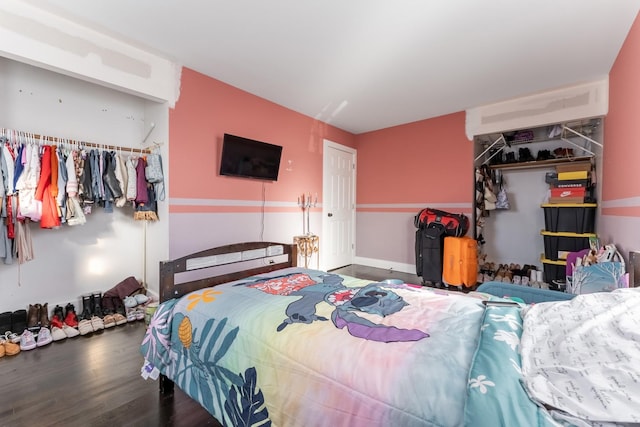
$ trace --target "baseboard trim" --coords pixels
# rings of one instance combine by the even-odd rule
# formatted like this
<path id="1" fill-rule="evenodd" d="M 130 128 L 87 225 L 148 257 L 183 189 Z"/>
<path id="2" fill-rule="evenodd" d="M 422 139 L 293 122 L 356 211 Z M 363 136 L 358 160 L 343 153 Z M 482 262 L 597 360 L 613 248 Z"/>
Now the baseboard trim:
<path id="1" fill-rule="evenodd" d="M 378 268 L 406 273 L 411 274 L 416 274 L 416 268 L 414 264 L 408 264 L 390 261 L 386 260 L 382 260 L 356 256 L 354 259 L 354 264 L 362 265 L 371 267 Z"/>

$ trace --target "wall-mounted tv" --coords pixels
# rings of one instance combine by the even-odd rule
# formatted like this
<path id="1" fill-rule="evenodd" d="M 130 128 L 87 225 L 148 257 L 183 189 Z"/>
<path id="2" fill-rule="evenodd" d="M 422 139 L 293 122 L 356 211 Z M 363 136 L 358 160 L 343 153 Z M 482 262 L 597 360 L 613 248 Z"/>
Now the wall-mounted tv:
<path id="1" fill-rule="evenodd" d="M 280 163 L 281 159 L 282 147 L 277 145 L 267 143 L 224 133 L 219 174 L 222 175 L 238 177 L 259 179 L 264 180 L 277 181 Z"/>

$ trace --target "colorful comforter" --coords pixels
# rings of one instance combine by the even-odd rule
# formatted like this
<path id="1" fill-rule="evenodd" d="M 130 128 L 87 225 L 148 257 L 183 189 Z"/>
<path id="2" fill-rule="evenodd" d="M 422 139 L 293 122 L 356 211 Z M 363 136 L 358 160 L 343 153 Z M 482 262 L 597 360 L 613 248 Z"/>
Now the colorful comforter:
<path id="1" fill-rule="evenodd" d="M 144 357 L 202 405 L 225 426 L 403 426 L 527 426 L 551 424 L 549 416 L 529 399 L 521 385 L 519 346 L 522 324 L 519 306 L 485 308 L 480 297 L 404 284 L 375 283 L 320 271 L 292 268 L 194 292 L 182 298 L 161 304 L 152 319 L 141 347 Z"/>

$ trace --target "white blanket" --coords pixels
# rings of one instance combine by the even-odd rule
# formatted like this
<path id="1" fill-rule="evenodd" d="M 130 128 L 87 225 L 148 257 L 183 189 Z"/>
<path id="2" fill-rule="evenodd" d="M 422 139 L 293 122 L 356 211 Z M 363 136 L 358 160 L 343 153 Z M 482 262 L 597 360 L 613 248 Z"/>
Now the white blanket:
<path id="1" fill-rule="evenodd" d="M 525 385 L 532 398 L 542 404 L 558 411 L 559 418 L 583 420 L 586 425 L 602 422 L 627 423 L 640 423 L 640 289 L 620 289 L 613 292 L 579 295 L 570 301 L 542 303 L 527 307 L 524 311 L 524 328 L 521 341 L 522 367 Z"/>

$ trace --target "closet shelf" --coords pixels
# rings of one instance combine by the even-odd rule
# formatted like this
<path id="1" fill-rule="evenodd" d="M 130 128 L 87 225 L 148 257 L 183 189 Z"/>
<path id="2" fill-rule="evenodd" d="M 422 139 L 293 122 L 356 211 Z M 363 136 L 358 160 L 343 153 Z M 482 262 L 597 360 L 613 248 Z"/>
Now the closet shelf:
<path id="1" fill-rule="evenodd" d="M 592 159 L 592 156 L 577 156 L 579 157 L 564 158 L 560 158 L 545 160 L 524 162 L 512 163 L 508 163 L 493 165 L 489 165 L 490 169 L 508 170 L 521 169 L 525 169 L 540 168 L 549 167 L 554 165 L 575 162 L 584 161 L 588 161 Z"/>

